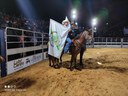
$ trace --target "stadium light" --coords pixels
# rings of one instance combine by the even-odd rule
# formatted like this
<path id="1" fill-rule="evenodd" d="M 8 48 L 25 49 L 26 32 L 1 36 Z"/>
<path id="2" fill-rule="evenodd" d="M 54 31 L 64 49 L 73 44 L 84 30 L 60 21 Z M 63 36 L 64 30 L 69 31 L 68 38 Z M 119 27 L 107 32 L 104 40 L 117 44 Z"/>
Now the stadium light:
<path id="1" fill-rule="evenodd" d="M 77 10 L 75 9 L 74 8 L 71 12 L 71 16 L 73 20 L 74 21 L 77 17 Z"/>
<path id="2" fill-rule="evenodd" d="M 76 21 L 75 23 L 76 27 L 78 24 Z"/>
<path id="3" fill-rule="evenodd" d="M 98 18 L 94 17 L 96 18 L 93 18 L 91 22 L 92 28 L 92 39 L 93 37 L 92 42 L 93 46 L 92 46 L 94 49 L 94 32 L 96 32 L 96 28 L 97 30 L 96 26 L 98 22 Z"/>
<path id="4" fill-rule="evenodd" d="M 75 18 L 76 20 L 76 15 L 74 13 L 72 16 L 73 21 Z"/>
<path id="5" fill-rule="evenodd" d="M 92 22 L 92 26 L 96 26 L 98 22 L 98 20 L 95 16 L 95 18 L 93 18 L 91 24 Z"/>
<path id="6" fill-rule="evenodd" d="M 73 8 L 72 13 L 72 14 L 76 14 L 77 13 L 75 8 L 74 10 Z"/>

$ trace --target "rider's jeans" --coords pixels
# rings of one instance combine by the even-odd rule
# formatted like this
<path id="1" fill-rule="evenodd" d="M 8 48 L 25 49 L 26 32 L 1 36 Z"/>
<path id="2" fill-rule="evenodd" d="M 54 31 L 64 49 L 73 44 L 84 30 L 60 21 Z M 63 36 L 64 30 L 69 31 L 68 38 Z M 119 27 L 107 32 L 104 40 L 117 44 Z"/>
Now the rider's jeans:
<path id="1" fill-rule="evenodd" d="M 67 53 L 71 44 L 72 44 L 72 41 L 68 36 L 66 40 L 67 41 L 66 45 L 64 49 L 64 53 Z"/>

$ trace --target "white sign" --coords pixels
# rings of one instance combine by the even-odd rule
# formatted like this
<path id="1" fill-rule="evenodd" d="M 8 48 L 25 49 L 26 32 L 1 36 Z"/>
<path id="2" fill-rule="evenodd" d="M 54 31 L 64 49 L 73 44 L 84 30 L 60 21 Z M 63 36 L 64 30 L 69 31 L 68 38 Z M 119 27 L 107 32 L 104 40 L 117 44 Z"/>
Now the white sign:
<path id="1" fill-rule="evenodd" d="M 31 56 L 19 59 L 8 62 L 7 63 L 7 74 L 10 74 L 20 70 L 24 68 L 39 62 L 42 61 L 42 53 L 41 53 L 39 54 L 38 54 Z"/>

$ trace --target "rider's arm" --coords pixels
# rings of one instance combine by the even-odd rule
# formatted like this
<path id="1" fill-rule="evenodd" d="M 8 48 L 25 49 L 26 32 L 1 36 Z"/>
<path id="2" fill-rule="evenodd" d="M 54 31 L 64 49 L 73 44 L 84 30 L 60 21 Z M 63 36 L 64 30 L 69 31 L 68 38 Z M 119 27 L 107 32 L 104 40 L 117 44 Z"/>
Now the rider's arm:
<path id="1" fill-rule="evenodd" d="M 71 32 L 71 29 L 69 29 L 68 32 Z"/>

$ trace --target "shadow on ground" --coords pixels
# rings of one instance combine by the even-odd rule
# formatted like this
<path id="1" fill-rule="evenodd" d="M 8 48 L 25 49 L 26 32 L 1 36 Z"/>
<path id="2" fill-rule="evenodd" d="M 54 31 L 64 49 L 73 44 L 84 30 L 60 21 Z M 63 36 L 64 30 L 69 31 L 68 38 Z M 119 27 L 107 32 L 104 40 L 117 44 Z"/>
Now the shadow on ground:
<path id="1" fill-rule="evenodd" d="M 108 60 L 108 56 L 106 55 L 103 56 L 95 58 L 89 58 L 85 60 L 83 60 L 84 65 L 82 69 L 82 70 L 85 69 L 107 69 L 109 71 L 113 71 L 123 73 L 128 71 L 128 68 L 124 68 L 115 66 L 111 66 L 111 63 L 118 62 L 120 62 L 120 60 Z M 69 69 L 70 63 L 71 65 L 70 61 L 67 61 L 63 62 L 63 63 L 61 67 Z M 79 70 L 81 67 L 79 62 L 81 61 L 77 60 L 77 65 L 76 65 L 78 68 Z M 107 66 L 104 64 L 107 63 Z M 100 63 L 102 64 L 98 64 L 98 62 Z"/>
<path id="2" fill-rule="evenodd" d="M 8 86 L 6 87 L 11 86 L 7 89 L 26 89 L 33 85 L 33 83 L 34 85 L 36 81 L 29 78 L 26 78 L 23 77 L 19 78 L 11 79 L 1 84 L 0 85 L 0 93 L 3 92 L 5 92 L 5 88 L 6 90 L 5 86 Z"/>

